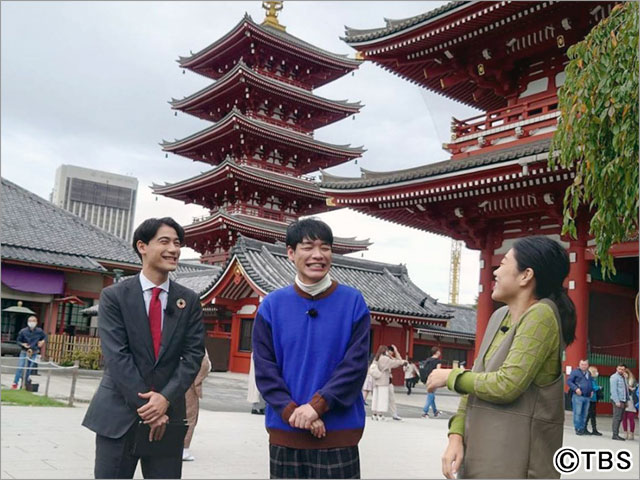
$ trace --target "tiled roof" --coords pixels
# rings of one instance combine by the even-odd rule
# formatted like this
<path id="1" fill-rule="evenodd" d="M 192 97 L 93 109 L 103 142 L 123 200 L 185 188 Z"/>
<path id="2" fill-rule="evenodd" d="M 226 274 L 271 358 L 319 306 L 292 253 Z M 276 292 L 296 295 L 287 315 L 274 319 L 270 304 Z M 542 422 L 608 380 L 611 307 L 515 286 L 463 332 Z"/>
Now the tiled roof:
<path id="1" fill-rule="evenodd" d="M 372 312 L 436 319 L 447 319 L 451 317 L 442 306 L 432 302 L 424 302 L 424 306 L 419 305 L 421 300 L 430 297 L 419 289 L 409 278 L 406 267 L 402 265 L 395 265 L 333 254 L 331 277 L 340 283 L 354 287 L 361 291 L 367 304 Z M 295 268 L 288 258 L 284 244 L 271 244 L 251 239 L 240 237 L 234 247 L 229 261 L 236 257 L 253 282 L 267 293 L 291 284 L 295 276 Z"/>
<path id="2" fill-rule="evenodd" d="M 446 304 L 439 304 L 445 311 L 452 316 L 447 322 L 447 326 L 443 327 L 436 325 L 425 324 L 417 327 L 424 333 L 435 335 L 454 337 L 462 339 L 475 340 L 476 328 L 476 318 L 477 312 L 475 308 L 469 306 Z"/>
<path id="3" fill-rule="evenodd" d="M 333 100 L 318 96 L 309 91 L 299 87 L 267 76 L 247 66 L 244 61 L 241 59 L 234 67 L 213 83 L 194 93 L 181 99 L 172 98 L 170 102 L 173 108 L 181 108 L 181 106 L 197 98 L 206 96 L 209 92 L 217 90 L 221 84 L 241 70 L 248 76 L 256 78 L 265 83 L 275 88 L 283 90 L 304 98 L 313 103 L 327 103 L 338 109 L 346 108 L 349 109 L 359 109 L 365 106 L 358 102 L 350 102 L 346 100 Z"/>
<path id="4" fill-rule="evenodd" d="M 135 268 L 140 266 L 140 262 L 129 243 L 91 224 L 77 216 L 59 207 L 15 184 L 3 178 L 1 182 L 2 189 L 0 241 L 3 247 L 2 252 L 3 259 L 11 259 L 50 265 L 63 266 L 85 270 L 101 270 L 99 263 L 103 261 L 128 264 Z"/>
<path id="5" fill-rule="evenodd" d="M 92 271 L 105 271 L 107 270 L 98 263 L 87 256 L 68 254 L 15 246 L 3 244 L 1 251 L 3 259 L 61 267 Z"/>
<path id="6" fill-rule="evenodd" d="M 355 44 L 381 38 L 390 35 L 397 33 L 426 21 L 428 21 L 445 14 L 458 7 L 471 2 L 467 1 L 451 1 L 443 6 L 419 15 L 400 20 L 384 19 L 386 23 L 384 27 L 369 29 L 358 29 L 345 27 L 345 37 L 341 37 L 346 43 Z"/>
<path id="7" fill-rule="evenodd" d="M 442 161 L 408 169 L 383 172 L 374 172 L 361 169 L 362 173 L 361 178 L 335 176 L 322 171 L 322 176 L 320 187 L 327 190 L 338 189 L 343 190 L 393 184 L 454 172 L 495 164 L 528 156 L 548 152 L 551 139 L 543 139 L 512 147 L 486 153 L 474 155 L 460 159 Z"/>
<path id="8" fill-rule="evenodd" d="M 187 273 L 178 271 L 170 273 L 170 278 L 176 282 L 188 288 L 201 295 L 210 289 L 222 270 L 222 268 L 218 266 L 209 266 L 210 268 L 196 271 L 192 271 Z"/>
<path id="9" fill-rule="evenodd" d="M 257 24 L 246 12 L 244 17 L 225 35 L 200 51 L 195 53 L 188 57 L 180 57 L 178 61 L 182 65 L 213 50 L 220 45 L 246 23 L 258 30 L 263 32 L 267 35 L 272 35 L 278 37 L 286 42 L 331 60 L 346 64 L 353 68 L 357 68 L 362 62 L 348 57 L 346 54 L 338 54 L 330 52 L 313 45 L 285 32 L 265 25 Z"/>
<path id="10" fill-rule="evenodd" d="M 185 186 L 202 179 L 214 177 L 225 170 L 227 166 L 248 175 L 273 182 L 277 184 L 286 184 L 298 189 L 310 190 L 316 193 L 319 198 L 326 197 L 320 190 L 317 183 L 312 181 L 297 177 L 269 171 L 261 168 L 239 164 L 228 155 L 224 161 L 210 170 L 178 182 L 160 185 L 154 184 L 152 186 L 154 193 L 164 195 L 168 189 L 172 189 L 181 186 Z"/>
<path id="11" fill-rule="evenodd" d="M 366 150 L 361 146 L 353 147 L 349 144 L 339 145 L 321 141 L 307 135 L 302 134 L 286 128 L 267 123 L 257 118 L 253 118 L 243 115 L 235 106 L 231 111 L 220 120 L 211 126 L 184 138 L 170 142 L 163 140 L 160 145 L 162 146 L 164 151 L 171 151 L 180 147 L 194 140 L 200 140 L 209 134 L 232 124 L 236 126 L 236 122 L 245 124 L 250 128 L 261 129 L 274 135 L 293 143 L 300 143 L 308 149 L 324 148 L 335 151 L 339 154 L 362 155 Z"/>

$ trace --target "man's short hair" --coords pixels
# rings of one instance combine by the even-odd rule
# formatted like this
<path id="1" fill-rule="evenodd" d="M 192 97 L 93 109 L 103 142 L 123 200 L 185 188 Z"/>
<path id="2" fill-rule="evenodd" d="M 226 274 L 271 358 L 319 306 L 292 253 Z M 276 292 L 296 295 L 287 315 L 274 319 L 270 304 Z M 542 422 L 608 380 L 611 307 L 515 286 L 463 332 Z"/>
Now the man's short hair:
<path id="1" fill-rule="evenodd" d="M 331 246 L 333 245 L 333 234 L 330 227 L 324 222 L 315 218 L 306 218 L 308 219 L 298 220 L 292 223 L 287 227 L 286 236 L 286 245 L 294 250 L 296 249 L 297 244 L 301 243 L 305 238 L 314 241 L 319 240 Z"/>
<path id="2" fill-rule="evenodd" d="M 161 226 L 164 225 L 171 227 L 176 231 L 181 245 L 184 241 L 184 237 L 185 235 L 184 230 L 172 217 L 165 217 L 161 218 L 149 218 L 142 222 L 136 229 L 133 236 L 133 249 L 141 260 L 142 256 L 137 248 L 137 242 L 141 241 L 147 245 L 155 235 Z"/>
<path id="3" fill-rule="evenodd" d="M 436 353 L 441 352 L 441 349 L 439 347 L 435 346 L 434 345 L 431 349 L 431 355 L 435 355 Z"/>
<path id="4" fill-rule="evenodd" d="M 620 363 L 616 366 L 618 367 L 622 367 L 627 368 L 626 364 L 622 363 Z"/>

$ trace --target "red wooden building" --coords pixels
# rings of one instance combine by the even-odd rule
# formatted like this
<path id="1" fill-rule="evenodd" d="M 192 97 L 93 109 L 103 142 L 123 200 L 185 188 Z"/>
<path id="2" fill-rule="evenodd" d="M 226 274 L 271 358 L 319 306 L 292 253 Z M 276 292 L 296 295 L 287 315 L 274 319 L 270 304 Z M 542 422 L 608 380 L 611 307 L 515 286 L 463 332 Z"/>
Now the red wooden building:
<path id="1" fill-rule="evenodd" d="M 314 130 L 358 113 L 361 104 L 326 99 L 313 94 L 313 89 L 337 79 L 358 68 L 360 61 L 325 51 L 287 33 L 276 17 L 282 2 L 264 2 L 268 12 L 263 24 L 257 24 L 247 15 L 226 35 L 197 53 L 178 59 L 181 67 L 211 78 L 215 83 L 185 98 L 171 101 L 172 108 L 215 123 L 211 126 L 186 138 L 162 144 L 163 150 L 212 165 L 211 171 L 174 184 L 154 185 L 154 193 L 200 205 L 208 209 L 210 214 L 185 227 L 187 245 L 200 253 L 203 262 L 224 263 L 239 234 L 269 242 L 284 241 L 287 225 L 301 216 L 327 211 L 326 196 L 306 174 L 360 157 L 365 150 L 347 145 L 334 145 L 314 139 Z M 348 253 L 366 249 L 370 242 L 353 238 L 336 238 L 335 252 Z"/>
<path id="2" fill-rule="evenodd" d="M 638 345 L 638 323 L 633 307 L 638 288 L 638 244 L 636 239 L 613 247 L 617 273 L 612 279 L 603 279 L 593 261 L 593 240 L 588 234 L 589 215 L 578 217 L 578 239 L 561 235 L 563 195 L 574 176 L 572 171 L 548 167 L 549 143 L 558 123 L 557 90 L 563 83 L 567 48 L 585 37 L 589 30 L 609 13 L 614 2 L 474 2 L 458 1 L 406 20 L 388 20 L 384 28 L 366 30 L 347 28 L 345 41 L 357 51 L 357 58 L 368 60 L 417 85 L 486 112 L 474 118 L 452 121 L 450 142 L 442 146 L 451 156 L 444 161 L 406 170 L 383 172 L 362 171 L 362 178 L 344 178 L 324 174 L 321 187 L 338 207 L 349 207 L 389 221 L 452 237 L 481 252 L 477 325 L 477 338 L 481 339 L 491 312 L 497 307 L 491 299 L 493 272 L 516 238 L 541 233 L 561 241 L 570 253 L 571 269 L 566 287 L 577 308 L 576 341 L 566 350 L 566 365 L 576 367 L 580 358 L 588 358 L 601 370 L 600 380 L 608 393 L 608 375 L 614 371 L 616 359 L 622 359 L 637 373 Z"/>

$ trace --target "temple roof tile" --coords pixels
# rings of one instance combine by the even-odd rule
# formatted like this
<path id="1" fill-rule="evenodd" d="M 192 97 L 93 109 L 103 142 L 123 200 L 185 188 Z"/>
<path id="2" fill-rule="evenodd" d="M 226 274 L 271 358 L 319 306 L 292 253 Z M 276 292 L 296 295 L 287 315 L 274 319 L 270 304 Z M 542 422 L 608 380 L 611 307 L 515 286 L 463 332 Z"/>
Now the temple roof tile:
<path id="1" fill-rule="evenodd" d="M 443 6 L 415 16 L 404 19 L 393 20 L 384 18 L 386 25 L 383 27 L 368 29 L 357 29 L 345 26 L 345 36 L 340 38 L 349 44 L 359 44 L 389 36 L 418 25 L 423 22 L 432 20 L 437 17 L 443 16 L 455 9 L 466 4 L 475 3 L 468 1 L 451 1 Z"/>
<path id="2" fill-rule="evenodd" d="M 468 169 L 495 164 L 528 156 L 548 152 L 550 144 L 550 139 L 543 139 L 492 152 L 470 156 L 462 159 L 448 160 L 402 170 L 383 172 L 377 172 L 361 169 L 362 177 L 340 177 L 327 175 L 323 170 L 320 188 L 324 190 L 346 190 L 360 188 L 395 184 L 429 177 L 446 173 L 461 172 Z"/>
<path id="3" fill-rule="evenodd" d="M 235 106 L 226 116 L 212 126 L 184 138 L 170 142 L 164 140 L 160 143 L 164 151 L 172 151 L 188 144 L 193 141 L 201 140 L 209 134 L 212 134 L 236 122 L 243 123 L 247 126 L 269 133 L 279 136 L 281 139 L 304 144 L 309 147 L 314 148 L 320 147 L 325 149 L 337 151 L 341 154 L 359 156 L 366 151 L 362 146 L 352 148 L 350 144 L 340 145 L 332 144 L 317 140 L 309 136 L 297 133 L 285 128 L 270 124 L 257 119 L 250 118 L 242 114 Z"/>
<path id="4" fill-rule="evenodd" d="M 292 94 L 309 102 L 317 104 L 324 103 L 340 110 L 348 109 L 356 112 L 364 106 L 359 102 L 350 102 L 347 100 L 334 100 L 315 95 L 309 91 L 291 84 L 280 81 L 257 72 L 246 65 L 242 59 L 234 66 L 234 67 L 213 83 L 194 93 L 181 99 L 172 98 L 170 103 L 174 109 L 178 109 L 199 98 L 216 91 L 240 72 L 242 75 L 246 75 L 271 87 L 281 90 L 288 95 Z"/>
<path id="5" fill-rule="evenodd" d="M 193 63 L 210 53 L 243 30 L 251 30 L 262 34 L 269 38 L 286 42 L 290 47 L 304 50 L 306 53 L 315 55 L 318 58 L 330 63 L 339 65 L 340 67 L 352 69 L 358 68 L 362 61 L 354 59 L 348 57 L 348 54 L 338 54 L 327 51 L 302 40 L 288 33 L 270 27 L 266 25 L 260 25 L 253 21 L 250 15 L 245 13 L 244 17 L 226 34 L 208 46 L 197 52 L 187 57 L 180 56 L 177 61 L 182 67 L 186 68 L 190 67 Z"/>

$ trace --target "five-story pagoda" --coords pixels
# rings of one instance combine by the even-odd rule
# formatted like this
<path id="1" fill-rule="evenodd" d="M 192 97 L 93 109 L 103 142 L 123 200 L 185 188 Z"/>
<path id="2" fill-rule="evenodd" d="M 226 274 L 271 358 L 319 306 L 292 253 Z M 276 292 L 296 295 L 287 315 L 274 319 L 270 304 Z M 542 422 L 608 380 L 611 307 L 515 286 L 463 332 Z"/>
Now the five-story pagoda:
<path id="1" fill-rule="evenodd" d="M 360 157 L 365 150 L 347 145 L 334 145 L 314 139 L 314 130 L 357 113 L 362 104 L 330 100 L 314 95 L 312 90 L 330 82 L 358 68 L 360 61 L 319 49 L 287 33 L 276 17 L 283 2 L 262 2 L 268 14 L 260 26 L 247 15 L 227 34 L 201 51 L 178 60 L 180 66 L 216 80 L 213 84 L 185 98 L 171 101 L 172 108 L 216 123 L 210 127 L 180 140 L 162 143 L 163 150 L 212 165 L 212 170 L 177 183 L 153 186 L 154 193 L 200 205 L 210 210 L 210 214 L 185 227 L 187 245 L 200 253 L 202 262 L 220 263 L 225 261 L 239 234 L 269 242 L 284 241 L 287 224 L 301 216 L 327 211 L 326 195 L 306 174 Z M 370 242 L 351 238 L 335 238 L 334 249 L 337 253 L 348 253 L 366 249 Z"/>

